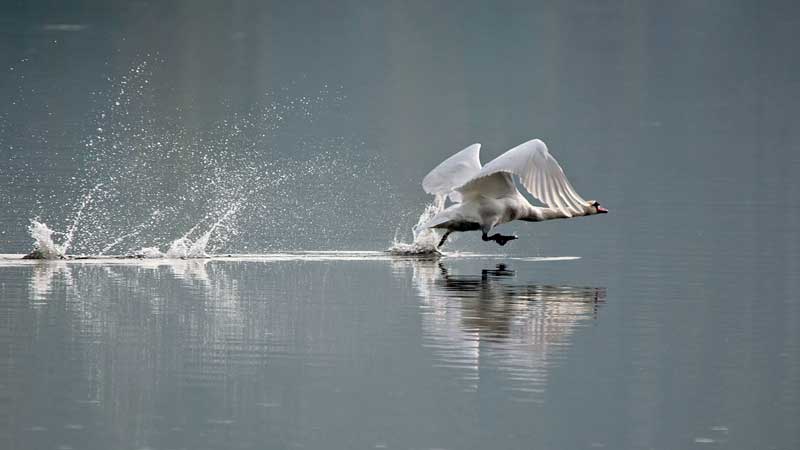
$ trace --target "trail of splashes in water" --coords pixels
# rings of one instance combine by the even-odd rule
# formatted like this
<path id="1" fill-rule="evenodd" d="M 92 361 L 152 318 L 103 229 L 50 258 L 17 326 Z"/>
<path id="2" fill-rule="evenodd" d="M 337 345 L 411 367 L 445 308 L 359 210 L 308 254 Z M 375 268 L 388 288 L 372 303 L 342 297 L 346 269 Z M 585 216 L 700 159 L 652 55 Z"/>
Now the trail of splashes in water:
<path id="1" fill-rule="evenodd" d="M 167 251 L 163 253 L 155 246 L 142 248 L 132 255 L 144 258 L 208 258 L 207 249 L 210 238 L 220 227 L 229 227 L 228 223 L 232 220 L 244 204 L 241 200 L 234 203 L 202 234 L 194 242 L 188 237 L 201 226 L 205 219 L 194 226 L 181 237 L 173 241 Z M 32 259 L 60 259 L 66 256 L 70 233 L 62 233 L 51 230 L 47 225 L 33 218 L 29 227 L 30 236 L 34 239 L 33 250 L 25 257 Z M 105 247 L 103 253 L 117 245 L 126 238 L 138 234 L 141 229 L 120 237 Z M 60 245 L 53 240 L 53 234 L 60 234 L 68 237 L 65 243 Z M 160 215 L 161 211 L 154 211 L 153 216 Z M 147 226 L 146 222 L 141 227 Z"/>
<path id="2" fill-rule="evenodd" d="M 384 212 L 383 205 L 395 195 L 382 172 L 378 156 L 359 154 L 365 144 L 354 144 L 349 138 L 314 135 L 313 127 L 297 132 L 297 125 L 307 124 L 321 114 L 337 113 L 336 107 L 344 98 L 326 88 L 311 96 L 294 97 L 266 92 L 249 110 L 232 112 L 228 118 L 197 132 L 186 127 L 180 114 L 164 113 L 158 106 L 160 84 L 150 82 L 151 64 L 145 61 L 118 77 L 109 80 L 113 86 L 96 94 L 98 111 L 90 133 L 80 142 L 85 146 L 79 172 L 61 184 L 64 191 L 52 194 L 47 202 L 36 202 L 39 208 L 47 203 L 47 211 L 31 211 L 28 218 L 48 214 L 47 223 L 67 233 L 53 233 L 70 253 L 88 255 L 127 254 L 156 254 L 151 250 L 185 246 L 185 254 L 202 254 L 221 247 L 227 252 L 258 251 L 281 248 L 338 247 L 344 243 L 366 245 L 361 228 L 384 229 L 394 226 L 394 218 Z M 226 214 L 235 201 L 242 203 Z M 175 235 L 187 239 L 176 244 Z M 152 215 L 154 208 L 164 213 Z M 338 217 L 334 224 L 326 218 Z M 142 222 L 150 213 L 151 221 Z M 361 214 L 365 209 L 376 213 Z M 54 201 L 64 196 L 63 203 Z"/>

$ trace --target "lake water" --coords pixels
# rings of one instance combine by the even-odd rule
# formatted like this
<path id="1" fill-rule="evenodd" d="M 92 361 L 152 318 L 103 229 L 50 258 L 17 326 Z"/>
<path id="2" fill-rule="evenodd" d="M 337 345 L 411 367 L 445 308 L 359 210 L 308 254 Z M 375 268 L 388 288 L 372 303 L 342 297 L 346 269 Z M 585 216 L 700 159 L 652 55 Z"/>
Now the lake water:
<path id="1" fill-rule="evenodd" d="M 303 2 L 116 2 L 68 4 L 35 1 L 0 4 L 0 394 L 0 449 L 519 449 L 800 449 L 800 186 L 800 54 L 797 50 L 798 8 L 793 2 L 494 2 Z M 582 197 L 599 200 L 611 214 L 535 224 L 517 222 L 501 227 L 521 237 L 501 248 L 469 232 L 449 241 L 441 258 L 397 258 L 383 252 L 397 241 L 409 242 L 411 227 L 431 199 L 420 189 L 421 178 L 438 162 L 473 142 L 481 142 L 483 162 L 534 136 L 544 139 Z M 30 219 L 46 223 L 72 255 L 117 255 L 200 243 L 210 258 L 21 261 L 32 245 Z"/>

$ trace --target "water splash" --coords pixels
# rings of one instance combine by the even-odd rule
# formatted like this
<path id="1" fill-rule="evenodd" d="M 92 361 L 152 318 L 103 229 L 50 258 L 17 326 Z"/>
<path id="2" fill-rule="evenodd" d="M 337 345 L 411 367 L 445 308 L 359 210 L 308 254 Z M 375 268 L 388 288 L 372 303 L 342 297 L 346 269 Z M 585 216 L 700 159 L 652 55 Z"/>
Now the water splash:
<path id="1" fill-rule="evenodd" d="M 209 257 L 209 242 L 211 238 L 218 230 L 223 229 L 230 233 L 235 233 L 235 217 L 244 204 L 243 200 L 234 203 L 204 232 L 194 240 L 190 237 L 205 224 L 205 219 L 195 225 L 181 237 L 171 242 L 166 252 L 161 252 L 158 246 L 144 247 L 127 255 L 139 258 L 161 258 L 180 259 L 203 258 Z"/>
<path id="2" fill-rule="evenodd" d="M 66 239 L 61 248 L 61 254 L 65 256 L 67 251 L 73 243 L 75 237 L 75 233 L 79 225 L 84 212 L 91 203 L 96 192 L 102 187 L 102 183 L 95 185 L 94 188 L 84 195 L 79 206 L 72 223 L 69 228 L 66 234 Z"/>
<path id="3" fill-rule="evenodd" d="M 434 203 L 427 205 L 419 217 L 416 224 L 412 228 L 413 241 L 409 243 L 400 242 L 396 233 L 392 246 L 387 251 L 392 254 L 403 256 L 426 255 L 437 255 L 441 254 L 438 248 L 438 244 L 443 234 L 438 230 L 424 227 L 434 216 L 444 209 L 444 203 L 443 198 L 438 197 Z"/>
<path id="4" fill-rule="evenodd" d="M 193 241 L 186 235 L 177 239 L 170 244 L 169 248 L 164 255 L 166 258 L 204 258 L 209 256 L 206 250 L 207 250 L 209 240 L 216 228 L 212 226 L 212 228 L 203 233 L 200 237 Z"/>
<path id="5" fill-rule="evenodd" d="M 26 259 L 59 259 L 64 258 L 66 245 L 60 245 L 55 242 L 53 238 L 53 234 L 64 234 L 58 233 L 52 230 L 45 224 L 35 219 L 31 219 L 30 224 L 28 228 L 30 235 L 34 240 L 33 249 L 30 253 L 25 256 Z"/>
<path id="6" fill-rule="evenodd" d="M 124 234 L 118 237 L 112 242 L 104 247 L 100 252 L 99 255 L 105 255 L 109 251 L 128 239 L 136 237 L 149 226 L 159 219 L 163 216 L 163 212 L 157 209 L 150 216 L 149 220 L 138 225 L 132 232 Z M 142 250 L 147 249 L 143 247 Z"/>
<path id="7" fill-rule="evenodd" d="M 196 239 L 192 240 L 190 236 L 200 229 L 205 221 L 199 222 L 181 237 L 172 241 L 166 252 L 161 252 L 157 246 L 143 247 L 136 251 L 125 255 L 140 258 L 205 258 L 209 256 L 207 250 L 211 238 L 219 229 L 225 229 L 230 233 L 234 228 L 231 224 L 244 203 L 240 201 L 234 203 Z M 33 250 L 24 258 L 31 259 L 63 259 L 67 257 L 66 251 L 73 236 L 79 222 L 80 214 L 80 209 L 68 233 L 62 233 L 52 230 L 45 224 L 33 218 L 29 227 L 30 236 L 34 239 Z M 118 238 L 113 242 L 105 247 L 99 256 L 112 248 L 128 237 L 137 235 L 141 230 L 135 230 Z M 65 243 L 57 244 L 53 238 L 53 234 L 60 234 L 65 236 Z M 161 211 L 154 211 L 153 217 L 160 215 Z M 89 204 L 85 198 L 83 205 Z"/>
<path id="8" fill-rule="evenodd" d="M 205 249 L 202 244 L 197 245 L 189 239 L 185 237 L 181 237 L 172 242 L 164 256 L 168 258 L 179 258 L 202 257 L 207 256 Z"/>
<path id="9" fill-rule="evenodd" d="M 77 171 L 57 180 L 37 180 L 36 186 L 60 186 L 55 190 L 34 194 L 33 210 L 18 212 L 29 217 L 44 217 L 53 228 L 66 231 L 61 254 L 162 256 L 168 253 L 177 257 L 200 256 L 218 251 L 229 253 L 340 247 L 343 241 L 366 246 L 361 229 L 389 229 L 395 222 L 382 206 L 396 199 L 379 158 L 364 148 L 365 144 L 346 137 L 314 135 L 316 128 L 307 126 L 324 115 L 338 115 L 344 96 L 325 87 L 314 93 L 296 96 L 282 90 L 254 97 L 248 108 L 223 112 L 223 118 L 199 129 L 185 123 L 186 106 L 161 105 L 163 84 L 150 82 L 163 61 L 148 56 L 149 60 L 137 63 L 123 73 L 108 76 L 109 86 L 91 92 L 97 110 L 82 139 Z M 377 212 L 363 215 L 364 209 Z"/>
<path id="10" fill-rule="evenodd" d="M 163 258 L 166 256 L 156 247 L 143 247 L 137 251 L 131 255 L 138 258 L 153 259 L 159 258 Z"/>
<path id="11" fill-rule="evenodd" d="M 193 241 L 188 237 L 199 227 L 202 222 L 196 225 L 180 238 L 172 242 L 165 255 L 167 258 L 201 258 L 208 257 L 207 249 L 211 238 L 217 230 L 221 228 L 225 229 L 229 232 L 235 233 L 235 221 L 233 219 L 239 211 L 243 204 L 244 200 L 234 203 L 203 233 Z"/>

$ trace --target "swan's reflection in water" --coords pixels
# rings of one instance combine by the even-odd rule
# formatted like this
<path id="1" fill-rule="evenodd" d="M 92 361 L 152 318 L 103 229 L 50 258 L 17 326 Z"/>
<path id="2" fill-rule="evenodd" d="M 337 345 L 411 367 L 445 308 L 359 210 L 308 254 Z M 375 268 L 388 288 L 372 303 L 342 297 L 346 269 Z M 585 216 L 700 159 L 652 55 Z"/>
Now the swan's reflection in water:
<path id="1" fill-rule="evenodd" d="M 421 298 L 422 322 L 426 345 L 434 351 L 440 368 L 454 372 L 450 375 L 462 379 L 465 391 L 476 391 L 480 388 L 482 374 L 489 370 L 497 370 L 508 388 L 517 392 L 516 399 L 523 401 L 539 401 L 547 381 L 548 369 L 565 355 L 571 336 L 577 327 L 596 317 L 599 306 L 603 304 L 606 296 L 604 288 L 535 284 L 521 284 L 516 282 L 515 271 L 505 264 L 497 264 L 495 268 L 481 270 L 480 274 L 462 275 L 452 273 L 444 263 L 427 261 L 414 264 L 413 280 Z"/>

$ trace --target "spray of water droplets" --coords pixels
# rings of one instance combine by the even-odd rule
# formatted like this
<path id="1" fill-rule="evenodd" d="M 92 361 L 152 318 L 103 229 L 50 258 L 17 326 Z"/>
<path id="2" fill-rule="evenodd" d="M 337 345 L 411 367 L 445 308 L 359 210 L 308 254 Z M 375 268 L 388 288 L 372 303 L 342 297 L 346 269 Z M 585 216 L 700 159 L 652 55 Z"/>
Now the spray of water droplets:
<path id="1" fill-rule="evenodd" d="M 64 233 L 54 233 L 38 219 L 30 225 L 35 248 L 48 249 L 46 257 L 69 254 L 112 255 L 128 254 L 143 257 L 203 257 L 212 253 L 237 253 L 331 247 L 346 242 L 359 242 L 362 228 L 387 228 L 393 219 L 385 214 L 384 205 L 392 202 L 393 195 L 382 174 L 380 160 L 344 137 L 310 138 L 287 130 L 310 126 L 319 115 L 331 114 L 343 96 L 324 89 L 310 96 L 290 97 L 268 93 L 245 111 L 230 111 L 228 117 L 198 131 L 186 127 L 182 110 L 168 115 L 155 108 L 158 91 L 150 81 L 154 62 L 144 61 L 117 78 L 109 78 L 110 89 L 95 93 L 97 111 L 89 133 L 74 154 L 81 159 L 78 173 L 66 180 L 63 187 L 76 199 L 60 206 L 41 201 L 35 214 L 46 219 Z M 53 242 L 52 235 L 64 235 L 59 243 Z"/>
<path id="2" fill-rule="evenodd" d="M 413 238 L 411 243 L 404 243 L 399 239 L 400 229 L 395 234 L 393 245 L 387 250 L 393 254 L 402 256 L 429 255 L 439 254 L 438 244 L 442 236 L 442 232 L 436 229 L 428 228 L 424 226 L 427 223 L 444 208 L 444 197 L 438 197 L 434 203 L 427 205 L 412 228 L 412 234 Z"/>

